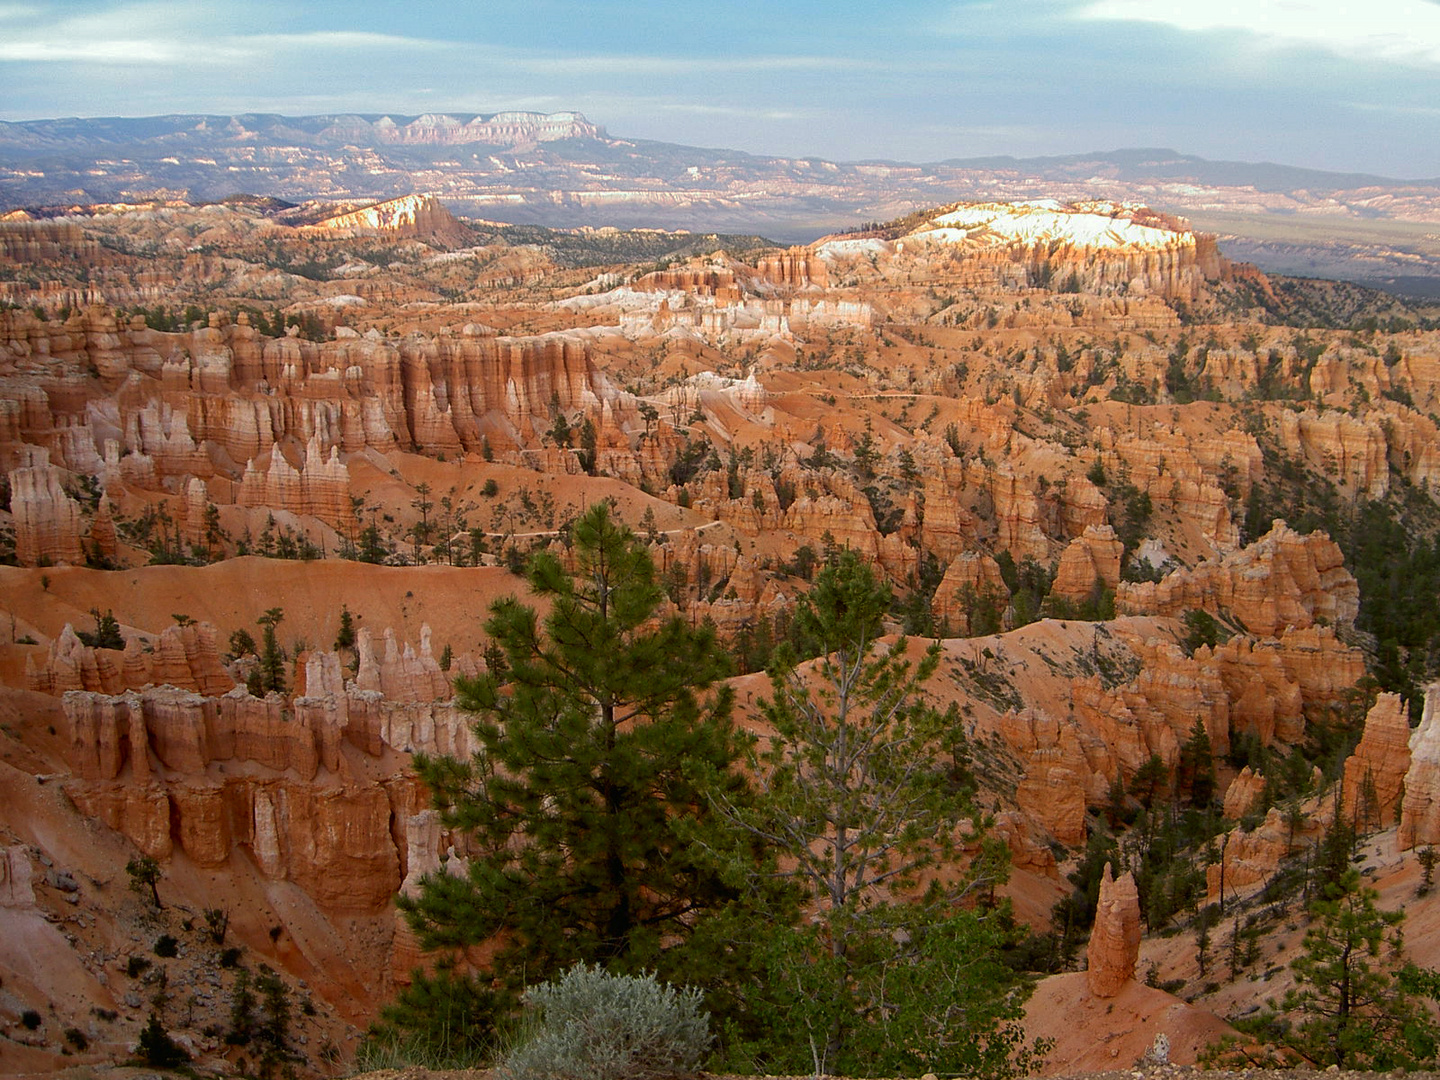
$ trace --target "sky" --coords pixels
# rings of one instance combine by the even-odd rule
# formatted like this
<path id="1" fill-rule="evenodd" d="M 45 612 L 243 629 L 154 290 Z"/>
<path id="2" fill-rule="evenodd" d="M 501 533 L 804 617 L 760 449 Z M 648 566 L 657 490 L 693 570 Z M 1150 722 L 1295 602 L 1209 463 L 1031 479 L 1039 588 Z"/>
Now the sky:
<path id="1" fill-rule="evenodd" d="M 186 113 L 487 113 L 504 110 L 579 111 L 615 135 L 794 157 L 927 161 L 1006 154 L 1025 157 L 1138 147 L 1166 147 L 1216 160 L 1261 161 L 1413 179 L 1440 177 L 1440 0 L 858 0 L 711 0 L 707 3 L 579 0 L 0 0 L 0 120 Z"/>

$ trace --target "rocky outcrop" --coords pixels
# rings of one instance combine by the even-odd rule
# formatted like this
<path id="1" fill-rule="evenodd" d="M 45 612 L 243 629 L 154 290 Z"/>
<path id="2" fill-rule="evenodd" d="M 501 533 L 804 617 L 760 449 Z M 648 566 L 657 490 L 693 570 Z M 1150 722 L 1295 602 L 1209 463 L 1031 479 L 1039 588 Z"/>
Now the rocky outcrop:
<path id="1" fill-rule="evenodd" d="M 968 261 L 1003 260 L 1024 266 L 1028 282 L 1090 293 L 1123 292 L 1186 299 L 1199 296 L 1206 278 L 1218 278 L 1225 268 L 1213 237 L 1195 234 L 1176 220 L 1147 212 L 1142 219 L 1131 208 L 1101 203 L 1067 206 L 1044 200 L 1024 203 L 965 204 L 936 216 L 895 241 L 895 249 L 902 254 L 939 246 L 960 248 Z"/>
<path id="2" fill-rule="evenodd" d="M 1095 921 L 1087 949 L 1087 982 L 1091 992 L 1099 998 L 1113 997 L 1133 978 L 1138 958 L 1141 935 L 1138 891 L 1132 874 L 1128 871 L 1117 879 L 1112 876 L 1111 868 L 1107 863 L 1101 881 Z"/>
<path id="3" fill-rule="evenodd" d="M 1247 765 L 1231 782 L 1225 791 L 1223 806 L 1224 817 L 1231 820 L 1238 820 L 1249 814 L 1262 798 L 1265 786 L 1265 777 Z"/>
<path id="4" fill-rule="evenodd" d="M 34 907 L 35 899 L 32 884 L 33 872 L 28 851 L 22 846 L 0 847 L 0 907 L 21 908 Z"/>
<path id="5" fill-rule="evenodd" d="M 108 780 L 119 777 L 128 761 L 131 776 L 147 780 L 158 768 L 181 774 L 202 774 L 211 762 L 234 760 L 249 762 L 279 771 L 291 771 L 305 779 L 314 779 L 320 765 L 322 734 L 314 729 L 303 714 L 287 718 L 277 695 L 266 699 L 253 698 L 239 687 L 220 697 L 207 697 L 170 686 L 112 696 L 79 691 L 66 694 L 63 700 L 70 735 L 72 765 L 83 779 Z"/>
<path id="6" fill-rule="evenodd" d="M 1062 553 L 1051 590 L 1051 595 L 1077 603 L 1086 601 L 1098 587 L 1113 589 L 1119 584 L 1123 547 L 1112 526 L 1086 526 L 1081 536 L 1071 541 Z"/>
<path id="7" fill-rule="evenodd" d="M 1112 414 L 1095 435 L 1105 470 L 1127 475 L 1130 483 L 1149 495 L 1155 514 L 1172 513 L 1180 520 L 1184 534 L 1203 553 L 1215 557 L 1232 551 L 1239 546 L 1239 527 L 1232 518 L 1230 492 L 1244 498 L 1264 473 L 1263 458 L 1255 436 L 1240 430 L 1202 433 L 1148 420 L 1120 427 L 1120 418 Z M 1150 377 L 1137 370 L 1135 378 Z"/>
<path id="8" fill-rule="evenodd" d="M 756 272 L 758 277 L 766 283 L 783 288 L 801 289 L 813 286 L 824 289 L 828 284 L 828 270 L 825 262 L 808 248 L 792 247 L 784 252 L 773 255 L 764 256 L 757 261 Z"/>
<path id="9" fill-rule="evenodd" d="M 1015 803 L 1034 825 L 1069 847 L 1085 843 L 1087 810 L 1106 805 L 1115 782 L 1126 785 L 1153 756 L 1173 770 L 1198 720 L 1218 757 L 1229 752 L 1232 731 L 1257 734 L 1265 745 L 1292 745 L 1304 738 L 1309 722 L 1331 716 L 1364 670 L 1361 654 L 1336 640 L 1331 628 L 1311 627 L 1258 644 L 1238 637 L 1215 650 L 1202 647 L 1192 656 L 1158 634 L 1153 623 L 1120 621 L 1094 626 L 1092 642 L 1082 645 L 1070 637 L 1064 652 L 1027 645 L 1017 657 L 1008 637 L 990 639 L 960 664 L 982 690 L 1019 686 L 1020 671 L 1029 666 L 1028 682 L 1038 675 L 1027 656 L 1035 656 L 1058 681 L 1047 691 L 1032 683 L 1024 698 L 1036 703 L 1013 706 L 984 721 L 986 730 L 1011 752 L 1022 771 L 1015 790 Z M 1244 773 L 1231 787 L 1229 811 L 1233 817 L 1245 816 L 1264 779 Z M 1247 701 L 1254 696 L 1269 699 L 1268 728 L 1245 726 L 1256 718 Z M 1034 631 L 1034 640 L 1052 640 L 1061 623 Z"/>
<path id="10" fill-rule="evenodd" d="M 1421 724 L 1411 733 L 1409 741 L 1410 764 L 1405 776 L 1403 801 L 1398 828 L 1398 842 L 1401 850 L 1440 843 L 1440 688 L 1433 684 L 1427 688 Z"/>
<path id="11" fill-rule="evenodd" d="M 23 566 L 35 566 L 50 563 L 84 564 L 82 537 L 85 533 L 80 506 L 64 489 L 65 473 L 48 462 L 48 453 L 37 449 L 30 457 L 32 463 L 9 472 L 10 510 L 13 516 L 16 560 Z"/>
<path id="12" fill-rule="evenodd" d="M 16 440 L 50 450 L 50 463 L 62 468 L 98 470 L 103 458 L 130 483 L 142 480 L 152 468 L 156 477 L 214 476 L 217 466 L 239 481 L 244 466 L 282 441 L 306 447 L 305 460 L 312 467 L 325 464 L 332 451 L 415 449 L 433 453 L 479 448 L 487 435 L 496 446 L 529 440 L 550 426 L 552 407 L 598 413 L 607 406 L 618 420 L 635 418 L 634 405 L 596 370 L 586 336 L 559 334 L 530 338 L 501 338 L 476 331 L 386 340 L 376 332 L 363 336 L 341 329 L 334 340 L 316 343 L 293 336 L 264 339 L 242 318 L 234 323 L 217 313 L 208 327 L 177 334 L 145 329 L 105 333 L 116 341 L 102 374 L 108 385 L 125 384 L 125 393 L 104 404 L 36 395 L 19 400 L 12 424 Z M 0 314 L 0 346 L 31 351 L 33 342 L 13 339 L 28 330 L 9 313 Z M 93 309 L 81 316 L 81 329 L 115 324 L 108 311 Z"/>
<path id="13" fill-rule="evenodd" d="M 321 448 L 319 436 L 315 434 L 307 445 L 302 465 L 297 470 L 276 447 L 271 448 L 268 465 L 261 469 L 259 455 L 246 464 L 236 500 L 240 506 L 287 511 L 299 515 L 312 515 L 339 531 L 354 522 L 350 500 L 348 468 L 340 461 L 338 446 L 331 446 L 328 457 Z"/>
<path id="14" fill-rule="evenodd" d="M 326 219 L 314 225 L 302 227 L 297 231 L 318 233 L 333 237 L 348 237 L 378 235 L 399 238 L 416 238 L 461 244 L 470 240 L 469 233 L 450 213 L 440 201 L 432 196 L 409 195 L 378 203 Z"/>
<path id="15" fill-rule="evenodd" d="M 323 909 L 333 913 L 373 914 L 386 909 L 400 883 L 399 856 L 390 828 L 392 809 L 386 790 L 376 783 L 316 784 L 292 779 L 241 776 L 171 782 L 71 784 L 66 793 L 82 812 L 121 832 L 147 854 L 163 861 L 178 849 L 203 868 L 223 866 L 237 849 L 244 851 L 266 879 L 294 882 Z"/>
<path id="16" fill-rule="evenodd" d="M 1259 825 L 1252 830 L 1236 829 L 1222 836 L 1219 860 L 1206 867 L 1207 902 L 1217 902 L 1237 892 L 1269 881 L 1283 860 L 1294 852 L 1297 844 L 1307 839 L 1330 814 L 1328 800 L 1323 799 L 1306 804 L 1304 811 L 1288 814 L 1273 806 Z"/>
<path id="17" fill-rule="evenodd" d="M 66 790 L 78 809 L 125 834 L 145 853 L 165 860 L 178 848 L 199 866 L 218 867 L 243 849 L 267 878 L 297 883 L 327 911 L 374 912 L 384 908 L 402 881 L 403 838 L 391 834 L 395 814 L 413 815 L 418 797 L 404 777 L 375 782 L 346 758 L 350 753 L 378 759 L 388 749 L 467 757 L 474 749 L 468 718 L 450 708 L 383 701 L 378 694 L 352 689 L 338 695 L 293 700 L 293 714 L 277 696 L 258 700 L 238 690 L 217 698 L 164 688 L 113 696 L 79 692 L 64 697 L 73 779 Z"/>
<path id="18" fill-rule="evenodd" d="M 1058 749 L 1034 750 L 1026 764 L 1026 775 L 1017 785 L 1015 798 L 1017 807 L 1033 822 L 1046 830 L 1058 842 L 1068 847 L 1082 846 L 1085 841 L 1086 788 L 1083 773 L 1064 764 L 1062 751 Z"/>
<path id="19" fill-rule="evenodd" d="M 1334 410 L 1321 413 L 1308 410 L 1302 413 L 1282 412 L 1279 418 L 1281 444 L 1287 456 L 1305 461 L 1319 469 L 1352 495 L 1374 499 L 1384 497 L 1389 487 L 1388 445 L 1383 427 L 1373 421 L 1357 419 L 1344 412 Z"/>
<path id="20" fill-rule="evenodd" d="M 1239 634 L 1212 650 L 1202 646 L 1196 653 L 1197 659 L 1214 662 L 1230 702 L 1231 727 L 1238 733 L 1254 732 L 1265 746 L 1277 742 L 1293 746 L 1303 738 L 1307 723 L 1342 705 L 1365 671 L 1364 657 L 1359 649 L 1342 644 L 1331 627 L 1313 626 L 1304 629 L 1283 631 L 1277 638 L 1256 642 Z"/>
<path id="21" fill-rule="evenodd" d="M 408 702 L 427 702 L 449 699 L 452 695 L 450 679 L 441 669 L 432 651 L 430 627 L 424 624 L 421 631 L 420 647 L 418 653 L 409 642 L 397 644 L 396 636 L 390 628 L 385 629 L 383 653 L 377 656 L 369 629 L 363 628 L 357 634 L 358 669 L 354 684 L 359 690 L 377 692 L 389 701 Z"/>
<path id="22" fill-rule="evenodd" d="M 83 690 L 115 694 L 124 688 L 121 666 L 114 650 L 97 650 L 82 643 L 71 625 L 67 624 L 51 643 L 44 661 L 37 667 L 32 656 L 26 658 L 26 677 L 29 690 L 57 695 L 74 690 Z"/>
<path id="23" fill-rule="evenodd" d="M 978 606 L 985 605 L 997 618 L 997 625 L 990 629 L 998 629 L 998 617 L 1009 604 L 1009 591 L 1004 582 L 998 563 L 991 556 L 977 552 L 963 552 L 952 561 L 935 593 L 932 603 L 932 612 L 937 623 L 962 636 L 975 633 L 974 618 Z"/>
<path id="24" fill-rule="evenodd" d="M 172 686 L 206 695 L 224 694 L 234 686 L 234 680 L 221 662 L 218 644 L 218 630 L 211 624 L 202 622 L 171 626 L 162 631 L 148 655 L 142 651 L 138 637 L 128 640 L 125 655 L 126 685 L 132 688 L 151 684 Z M 143 663 L 145 672 L 141 683 L 132 673 Z"/>
<path id="25" fill-rule="evenodd" d="M 38 667 L 27 657 L 27 683 L 31 690 L 57 695 L 79 690 L 110 694 L 161 684 L 209 695 L 223 694 L 235 685 L 220 659 L 216 628 L 208 623 L 169 626 L 147 645 L 138 634 L 127 637 L 125 649 L 118 657 L 114 650 L 96 649 L 82 643 L 69 623 L 51 643 L 44 661 Z"/>
<path id="26" fill-rule="evenodd" d="M 1411 735 L 1406 707 L 1399 694 L 1381 693 L 1367 714 L 1361 740 L 1344 764 L 1342 812 L 1361 834 L 1387 828 L 1395 823 L 1401 812 L 1400 799 L 1405 789 L 1405 779 L 1411 763 L 1410 739 Z"/>
<path id="27" fill-rule="evenodd" d="M 1340 548 L 1321 531 L 1302 536 L 1278 520 L 1268 534 L 1240 551 L 1169 575 L 1157 583 L 1121 583 L 1117 593 L 1117 606 L 1122 612 L 1178 616 L 1193 608 L 1236 619 L 1253 634 L 1270 637 L 1288 628 L 1307 628 L 1320 619 L 1342 626 L 1351 625 L 1358 611 L 1359 587 L 1345 566 Z"/>

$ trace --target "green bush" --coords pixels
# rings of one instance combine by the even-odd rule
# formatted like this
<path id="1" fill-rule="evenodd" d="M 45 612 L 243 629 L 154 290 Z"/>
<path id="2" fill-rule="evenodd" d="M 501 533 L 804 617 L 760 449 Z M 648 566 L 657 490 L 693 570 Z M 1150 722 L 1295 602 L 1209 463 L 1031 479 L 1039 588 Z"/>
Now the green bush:
<path id="1" fill-rule="evenodd" d="M 155 942 L 153 948 L 155 955 L 164 958 L 172 958 L 178 956 L 178 941 L 174 936 L 167 933 L 160 936 Z"/>
<path id="2" fill-rule="evenodd" d="M 166 1031 L 158 1015 L 151 1012 L 148 1022 L 141 1032 L 136 1046 L 133 1052 L 140 1063 L 156 1068 L 167 1069 L 176 1067 L 189 1059 L 189 1055 Z"/>
<path id="3" fill-rule="evenodd" d="M 708 1014 L 701 1012 L 698 990 L 679 991 L 659 983 L 651 973 L 640 976 L 610 975 L 600 968 L 580 963 L 555 981 L 530 989 L 525 1003 L 540 1014 L 535 1034 L 506 1058 L 500 1073 L 514 1080 L 645 1080 L 694 1072 L 710 1042 Z"/>

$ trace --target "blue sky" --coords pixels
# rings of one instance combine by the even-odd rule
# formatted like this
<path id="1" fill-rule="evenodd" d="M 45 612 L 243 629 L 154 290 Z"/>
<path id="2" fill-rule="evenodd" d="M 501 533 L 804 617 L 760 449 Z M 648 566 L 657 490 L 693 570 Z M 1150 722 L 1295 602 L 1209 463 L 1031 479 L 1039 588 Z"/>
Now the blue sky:
<path id="1" fill-rule="evenodd" d="M 927 160 L 994 154 L 1025 156 L 1164 145 L 1211 158 L 1262 161 L 1412 178 L 1440 177 L 1440 0 L 972 0 L 782 0 L 712 0 L 708 3 L 511 0 L 313 0 L 0 0 L 0 119 L 188 112 L 492 112 L 506 109 L 579 110 L 617 135 L 793 156 Z"/>

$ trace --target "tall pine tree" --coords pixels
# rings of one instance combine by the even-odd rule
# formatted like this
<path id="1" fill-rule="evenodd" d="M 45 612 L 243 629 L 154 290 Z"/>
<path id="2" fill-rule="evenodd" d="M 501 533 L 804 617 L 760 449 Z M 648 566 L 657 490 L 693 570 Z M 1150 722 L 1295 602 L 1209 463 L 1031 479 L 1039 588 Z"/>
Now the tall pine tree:
<path id="1" fill-rule="evenodd" d="M 553 555 L 541 552 L 528 564 L 529 589 L 550 608 L 545 617 L 513 597 L 495 603 L 485 628 L 504 656 L 503 674 L 457 680 L 458 702 L 475 713 L 480 750 L 469 760 L 418 757 L 417 766 L 448 826 L 467 835 L 470 854 L 464 876 L 437 874 L 425 879 L 418 897 L 399 900 L 424 947 L 444 949 L 494 942 L 493 976 L 503 988 L 499 1002 L 581 960 L 626 973 L 652 969 L 667 980 L 703 985 L 715 972 L 695 938 L 707 916 L 728 907 L 739 896 L 710 865 L 702 838 L 721 824 L 689 776 L 694 765 L 728 786 L 731 798 L 743 799 L 744 782 L 731 767 L 740 751 L 730 718 L 733 695 L 718 683 L 729 667 L 710 629 L 654 618 L 663 597 L 652 561 L 636 537 L 599 503 L 573 526 L 573 578 Z"/>
<path id="2" fill-rule="evenodd" d="M 716 801 L 740 835 L 759 840 L 805 896 L 811 911 L 799 926 L 779 911 L 753 934 L 753 949 L 764 973 L 747 995 L 753 1021 L 750 1053 L 767 1071 L 876 1076 L 926 1072 L 1009 1077 L 1035 1066 L 1037 1046 L 1026 1046 L 1019 1019 L 1026 990 L 999 959 L 1009 923 L 981 899 L 1008 873 L 1004 844 L 984 839 L 986 821 L 970 796 L 959 716 L 940 713 L 926 701 L 921 689 L 942 661 L 938 642 L 912 663 L 904 637 L 887 645 L 879 639 L 891 592 L 853 552 L 845 551 L 821 572 L 795 614 L 795 635 L 821 655 L 803 667 L 788 645 L 779 651 L 771 673 L 772 693 L 759 707 L 772 734 L 751 744 L 747 764 L 757 791 L 748 806 Z M 961 844 L 978 850 L 964 874 L 936 873 L 957 858 Z"/>

